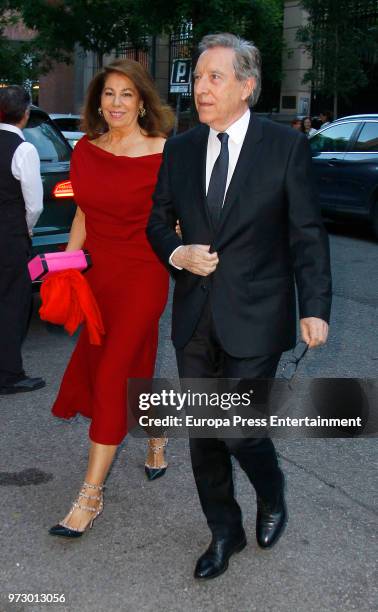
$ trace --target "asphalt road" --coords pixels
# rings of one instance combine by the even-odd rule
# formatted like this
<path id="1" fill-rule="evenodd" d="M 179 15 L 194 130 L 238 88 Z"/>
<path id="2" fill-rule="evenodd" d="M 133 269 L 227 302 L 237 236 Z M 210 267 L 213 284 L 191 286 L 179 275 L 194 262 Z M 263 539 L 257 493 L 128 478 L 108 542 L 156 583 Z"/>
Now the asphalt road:
<path id="1" fill-rule="evenodd" d="M 48 528 L 64 516 L 84 477 L 87 454 L 87 422 L 81 418 L 68 423 L 51 417 L 50 408 L 75 340 L 59 330 L 42 325 L 35 313 L 24 349 L 27 372 L 46 377 L 48 387 L 38 392 L 0 400 L 1 459 L 0 472 L 0 612 L 56 610 L 73 612 L 179 612 L 371 612 L 377 609 L 377 503 L 377 439 L 277 440 L 277 446 L 287 479 L 287 496 L 290 520 L 286 532 L 274 549 L 262 552 L 254 539 L 255 495 L 244 474 L 236 467 L 237 496 L 243 509 L 249 544 L 243 552 L 232 558 L 228 572 L 214 581 L 199 583 L 192 578 L 194 564 L 210 538 L 199 505 L 190 468 L 187 443 L 182 439 L 171 440 L 168 449 L 169 468 L 164 478 L 149 484 L 143 473 L 145 442 L 129 436 L 121 447 L 107 483 L 104 514 L 95 523 L 93 529 L 77 541 L 64 541 L 48 536 Z M 378 247 L 364 230 L 330 226 L 334 283 L 334 304 L 329 345 L 308 355 L 300 366 L 300 376 L 377 378 L 378 354 Z M 169 311 L 162 319 L 157 375 L 171 377 L 177 375 L 169 337 Z M 9 593 L 48 594 L 64 595 L 65 603 L 9 603 Z"/>

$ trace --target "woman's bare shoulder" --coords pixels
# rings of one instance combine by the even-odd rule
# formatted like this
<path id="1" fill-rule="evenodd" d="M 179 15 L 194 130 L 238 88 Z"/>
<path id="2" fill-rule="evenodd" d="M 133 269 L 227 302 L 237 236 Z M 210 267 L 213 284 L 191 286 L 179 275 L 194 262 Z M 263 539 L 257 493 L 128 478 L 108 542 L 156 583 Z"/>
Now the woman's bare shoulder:
<path id="1" fill-rule="evenodd" d="M 148 142 L 149 153 L 160 153 L 163 151 L 166 140 L 165 138 L 161 137 L 149 137 L 147 142 Z"/>

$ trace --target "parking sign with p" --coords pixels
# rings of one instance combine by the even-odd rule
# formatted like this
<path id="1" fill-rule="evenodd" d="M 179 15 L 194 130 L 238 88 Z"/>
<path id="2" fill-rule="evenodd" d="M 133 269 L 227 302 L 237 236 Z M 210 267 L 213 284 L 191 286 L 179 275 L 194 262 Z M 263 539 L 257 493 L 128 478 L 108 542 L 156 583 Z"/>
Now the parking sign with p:
<path id="1" fill-rule="evenodd" d="M 172 61 L 172 67 L 170 89 L 170 93 L 189 93 L 190 89 L 191 77 L 191 59 L 177 59 Z"/>

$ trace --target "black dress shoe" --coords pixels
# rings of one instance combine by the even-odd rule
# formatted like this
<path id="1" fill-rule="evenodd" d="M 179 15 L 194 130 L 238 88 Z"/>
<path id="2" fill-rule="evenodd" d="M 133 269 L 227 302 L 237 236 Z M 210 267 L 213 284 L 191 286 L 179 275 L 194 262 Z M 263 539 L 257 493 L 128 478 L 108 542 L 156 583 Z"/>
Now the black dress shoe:
<path id="1" fill-rule="evenodd" d="M 227 570 L 230 557 L 235 553 L 239 552 L 244 549 L 247 543 L 244 530 L 235 536 L 219 537 L 214 536 L 209 547 L 205 553 L 201 556 L 197 562 L 194 574 L 195 578 L 204 580 L 214 578 L 222 574 Z"/>
<path id="2" fill-rule="evenodd" d="M 287 520 L 287 512 L 283 494 L 281 494 L 278 500 L 275 504 L 266 502 L 260 498 L 257 499 L 256 537 L 258 545 L 263 548 L 267 548 L 272 547 L 283 533 Z"/>
<path id="3" fill-rule="evenodd" d="M 0 395 L 4 395 L 35 391 L 36 390 L 45 387 L 46 383 L 42 378 L 34 378 L 26 377 L 16 382 L 7 384 L 3 384 L 0 388 Z"/>

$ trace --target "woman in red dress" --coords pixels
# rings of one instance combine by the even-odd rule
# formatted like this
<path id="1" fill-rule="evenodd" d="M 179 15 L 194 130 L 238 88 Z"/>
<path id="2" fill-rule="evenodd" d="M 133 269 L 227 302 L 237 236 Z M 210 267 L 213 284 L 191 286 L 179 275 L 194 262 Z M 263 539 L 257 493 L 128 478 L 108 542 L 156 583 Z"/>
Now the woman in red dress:
<path id="1" fill-rule="evenodd" d="M 50 529 L 50 534 L 71 537 L 79 537 L 103 509 L 102 488 L 117 448 L 127 433 L 126 390 L 128 377 L 148 378 L 153 376 L 157 348 L 159 319 L 166 305 L 168 289 L 168 273 L 151 248 L 145 233 L 166 135 L 172 127 L 173 114 L 169 107 L 163 106 L 151 78 L 141 64 L 132 60 L 117 60 L 99 72 L 89 86 L 84 113 L 84 122 L 87 134 L 76 144 L 71 163 L 71 179 L 78 207 L 72 226 L 67 250 L 76 250 L 86 246 L 94 264 L 86 276 L 100 309 L 105 330 L 101 346 L 90 345 L 86 328 L 82 330 L 78 343 L 65 373 L 58 396 L 53 407 L 53 414 L 62 418 L 70 418 L 79 413 L 91 419 L 89 462 L 83 486 L 69 513 L 61 522 Z M 150 478 L 164 473 L 164 438 L 149 439 L 149 453 L 146 471 Z"/>

